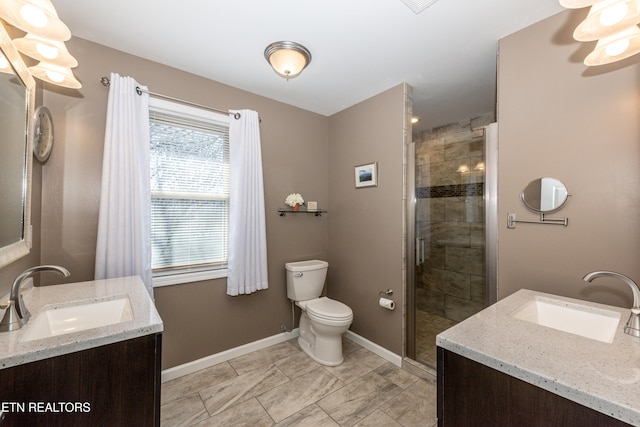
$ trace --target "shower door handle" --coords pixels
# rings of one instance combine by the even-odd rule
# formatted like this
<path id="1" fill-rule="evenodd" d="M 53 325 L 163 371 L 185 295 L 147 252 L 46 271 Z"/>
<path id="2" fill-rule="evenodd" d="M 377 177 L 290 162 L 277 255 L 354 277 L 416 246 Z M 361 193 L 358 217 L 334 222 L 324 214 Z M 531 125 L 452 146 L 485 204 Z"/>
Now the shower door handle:
<path id="1" fill-rule="evenodd" d="M 416 238 L 415 250 L 416 252 L 415 256 L 416 260 L 416 265 L 419 266 L 425 263 L 425 252 L 424 239 L 425 238 L 421 237 L 420 238 Z"/>

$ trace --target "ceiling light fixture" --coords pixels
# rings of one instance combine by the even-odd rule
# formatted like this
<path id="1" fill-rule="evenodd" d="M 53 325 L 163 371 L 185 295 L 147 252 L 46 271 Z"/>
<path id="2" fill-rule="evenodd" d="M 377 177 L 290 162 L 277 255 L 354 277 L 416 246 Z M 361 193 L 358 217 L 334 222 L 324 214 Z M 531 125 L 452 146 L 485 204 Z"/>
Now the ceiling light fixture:
<path id="1" fill-rule="evenodd" d="M 561 5 L 568 8 L 578 8 L 591 6 L 588 16 L 574 31 L 573 38 L 579 41 L 587 41 L 598 40 L 595 49 L 584 59 L 584 64 L 588 66 L 604 65 L 630 57 L 640 52 L 640 29 L 638 25 L 640 21 L 640 0 L 602 0 L 598 1 L 582 0 L 559 0 Z"/>
<path id="2" fill-rule="evenodd" d="M 273 43 L 266 47 L 264 54 L 265 58 L 270 64 L 276 73 L 287 80 L 297 77 L 311 62 L 311 54 L 307 48 L 297 43 L 289 41 L 279 41 Z"/>

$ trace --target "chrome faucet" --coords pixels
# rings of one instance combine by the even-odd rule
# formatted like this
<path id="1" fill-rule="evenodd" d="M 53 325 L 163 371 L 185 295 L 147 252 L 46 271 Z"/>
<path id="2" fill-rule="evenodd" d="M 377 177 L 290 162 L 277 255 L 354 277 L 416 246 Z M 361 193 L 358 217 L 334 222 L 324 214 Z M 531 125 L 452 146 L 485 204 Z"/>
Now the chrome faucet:
<path id="1" fill-rule="evenodd" d="M 630 286 L 633 294 L 633 306 L 631 309 L 631 315 L 624 329 L 624 333 L 640 338 L 640 289 L 634 281 L 628 277 L 618 273 L 609 271 L 595 271 L 584 276 L 583 280 L 589 282 L 598 277 L 613 277 L 621 279 Z"/>
<path id="2" fill-rule="evenodd" d="M 7 308 L 0 323 L 0 332 L 4 332 L 16 330 L 24 326 L 31 316 L 24 303 L 20 290 L 23 283 L 26 279 L 36 273 L 44 271 L 54 271 L 59 273 L 66 277 L 70 276 L 69 271 L 63 267 L 52 265 L 44 265 L 27 269 L 16 278 L 11 288 L 9 300 L 2 304 L 1 308 Z"/>

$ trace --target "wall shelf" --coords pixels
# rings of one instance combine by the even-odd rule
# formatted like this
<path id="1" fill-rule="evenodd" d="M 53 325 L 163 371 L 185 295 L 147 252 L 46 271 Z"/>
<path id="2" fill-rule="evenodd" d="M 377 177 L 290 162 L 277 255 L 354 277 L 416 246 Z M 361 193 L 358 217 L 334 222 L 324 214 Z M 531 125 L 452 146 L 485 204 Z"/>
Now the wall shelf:
<path id="1" fill-rule="evenodd" d="M 297 211 L 293 211 L 292 209 L 288 208 L 289 209 L 285 209 L 280 208 L 278 211 L 279 216 L 287 216 L 285 215 L 289 213 L 296 214 L 315 214 L 315 216 L 320 216 L 324 213 L 327 213 L 327 210 L 323 209 L 319 209 L 314 211 L 310 211 L 305 209 L 300 209 Z"/>

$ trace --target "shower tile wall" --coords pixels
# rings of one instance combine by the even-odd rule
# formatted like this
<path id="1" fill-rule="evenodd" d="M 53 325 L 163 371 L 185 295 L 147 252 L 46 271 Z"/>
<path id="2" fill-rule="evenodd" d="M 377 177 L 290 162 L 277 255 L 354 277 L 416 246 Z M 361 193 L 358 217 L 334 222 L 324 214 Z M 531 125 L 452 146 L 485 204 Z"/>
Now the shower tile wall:
<path id="1" fill-rule="evenodd" d="M 484 232 L 484 141 L 482 128 L 476 131 L 470 129 L 477 124 L 473 120 L 465 125 L 453 124 L 422 133 L 421 141 L 416 142 L 416 194 L 417 198 L 416 235 L 424 238 L 426 263 L 416 268 L 416 309 L 458 322 L 483 309 L 485 305 Z"/>

